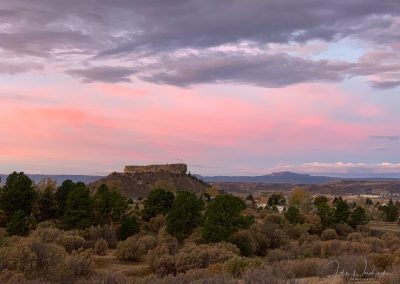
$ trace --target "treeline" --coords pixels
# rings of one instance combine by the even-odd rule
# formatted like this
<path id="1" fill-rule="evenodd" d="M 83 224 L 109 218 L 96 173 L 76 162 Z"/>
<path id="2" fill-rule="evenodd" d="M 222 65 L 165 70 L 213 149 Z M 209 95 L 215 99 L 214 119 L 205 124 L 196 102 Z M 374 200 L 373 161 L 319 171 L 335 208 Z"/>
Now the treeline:
<path id="1" fill-rule="evenodd" d="M 117 191 L 109 188 L 105 185 L 101 186 L 94 195 L 91 195 L 89 190 L 84 183 L 80 182 L 75 183 L 70 180 L 66 180 L 58 187 L 50 180 L 40 184 L 36 185 L 23 173 L 14 172 L 8 176 L 4 186 L 0 192 L 0 226 L 6 227 L 9 235 L 27 235 L 30 229 L 35 227 L 35 223 L 49 220 L 53 220 L 58 223 L 61 228 L 66 230 L 87 228 L 93 225 L 100 225 L 109 224 L 114 221 L 121 221 L 128 207 L 128 200 Z"/>

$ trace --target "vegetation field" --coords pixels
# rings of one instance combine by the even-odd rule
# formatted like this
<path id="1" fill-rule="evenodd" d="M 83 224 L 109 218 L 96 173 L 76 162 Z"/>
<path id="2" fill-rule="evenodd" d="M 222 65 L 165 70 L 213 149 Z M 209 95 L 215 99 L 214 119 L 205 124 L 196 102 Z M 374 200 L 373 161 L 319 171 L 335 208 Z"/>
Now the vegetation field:
<path id="1" fill-rule="evenodd" d="M 375 202 L 368 198 L 348 199 L 339 196 L 331 197 L 312 194 L 299 187 L 294 187 L 290 191 L 269 193 L 265 196 L 266 202 L 262 205 L 250 194 L 244 197 L 225 193 L 212 187 L 198 194 L 158 182 L 154 184 L 146 197 L 136 201 L 127 198 L 117 189 L 102 185 L 92 193 L 85 184 L 68 180 L 57 186 L 51 179 L 34 184 L 24 173 L 15 173 L 10 174 L 0 192 L 0 283 L 239 283 L 346 283 L 351 282 L 390 283 L 400 283 L 400 228 L 395 221 L 399 218 L 400 203 L 390 199 L 385 203 Z"/>

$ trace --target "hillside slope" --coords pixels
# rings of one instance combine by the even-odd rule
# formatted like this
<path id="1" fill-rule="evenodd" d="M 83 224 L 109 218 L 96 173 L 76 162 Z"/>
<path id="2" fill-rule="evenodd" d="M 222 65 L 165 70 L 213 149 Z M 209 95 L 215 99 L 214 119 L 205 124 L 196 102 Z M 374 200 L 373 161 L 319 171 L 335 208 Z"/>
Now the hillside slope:
<path id="1" fill-rule="evenodd" d="M 118 188 L 127 198 L 137 199 L 141 197 L 146 197 L 148 193 L 156 183 L 160 183 L 172 186 L 179 190 L 184 190 L 193 192 L 200 195 L 209 185 L 190 175 L 186 174 L 186 170 L 176 171 L 176 165 L 171 165 L 171 170 L 168 169 L 168 165 L 163 165 L 158 168 L 158 164 L 153 166 L 139 167 L 134 172 L 128 166 L 123 173 L 115 172 L 91 184 L 90 187 L 95 192 L 100 185 L 105 184 L 111 188 Z"/>

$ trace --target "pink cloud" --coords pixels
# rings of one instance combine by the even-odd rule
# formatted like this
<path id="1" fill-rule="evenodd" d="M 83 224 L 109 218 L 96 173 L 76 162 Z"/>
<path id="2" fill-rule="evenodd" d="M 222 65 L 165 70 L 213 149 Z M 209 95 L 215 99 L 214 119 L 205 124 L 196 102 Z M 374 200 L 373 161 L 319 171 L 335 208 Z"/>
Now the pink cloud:
<path id="1" fill-rule="evenodd" d="M 216 87 L 189 89 L 142 84 L 137 87 L 120 85 L 92 84 L 73 89 L 52 86 L 47 89 L 24 89 L 16 90 L 29 96 L 51 96 L 57 99 L 50 103 L 38 102 L 31 104 L 8 99 L 0 105 L 0 120 L 6 123 L 1 124 L 0 151 L 1 157 L 15 157 L 19 161 L 63 161 L 68 164 L 81 163 L 85 173 L 86 165 L 98 164 L 103 168 L 110 168 L 112 164 L 165 162 L 183 159 L 189 163 L 214 164 L 226 164 L 233 160 L 260 159 L 257 157 L 269 157 L 276 163 L 280 162 L 278 155 L 298 157 L 317 151 L 329 153 L 345 153 L 362 149 L 364 141 L 373 133 L 390 133 L 391 114 L 384 111 L 382 107 L 360 100 L 359 96 L 342 91 L 331 85 L 303 84 L 280 89 L 238 88 L 228 87 L 222 92 Z M 380 120 L 365 120 L 376 117 Z"/>

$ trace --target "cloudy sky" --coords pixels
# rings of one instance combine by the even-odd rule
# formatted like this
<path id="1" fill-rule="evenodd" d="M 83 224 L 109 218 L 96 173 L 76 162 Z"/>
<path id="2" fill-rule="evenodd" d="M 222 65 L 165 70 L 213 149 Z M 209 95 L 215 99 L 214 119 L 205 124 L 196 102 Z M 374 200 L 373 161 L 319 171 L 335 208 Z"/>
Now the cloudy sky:
<path id="1" fill-rule="evenodd" d="M 38 173 L 104 174 L 122 169 L 124 164 L 140 164 L 186 162 L 193 173 L 212 175 L 222 174 L 241 175 L 260 174 L 284 170 L 302 172 L 357 176 L 365 173 L 373 175 L 400 174 L 400 2 L 396 0 L 353 0 L 349 1 L 291 0 L 220 0 L 216 1 L 178 0 L 113 0 L 0 0 L 0 172 L 5 173 L 15 170 Z"/>

